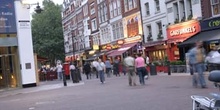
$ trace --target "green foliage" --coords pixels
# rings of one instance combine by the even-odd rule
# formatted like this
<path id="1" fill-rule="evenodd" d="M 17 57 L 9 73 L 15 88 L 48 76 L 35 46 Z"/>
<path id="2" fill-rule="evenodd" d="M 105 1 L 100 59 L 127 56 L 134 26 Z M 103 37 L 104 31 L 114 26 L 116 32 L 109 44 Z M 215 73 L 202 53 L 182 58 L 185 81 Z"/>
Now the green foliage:
<path id="1" fill-rule="evenodd" d="M 184 61 L 176 60 L 178 61 L 174 61 L 170 62 L 170 65 L 185 65 L 186 64 L 185 61 Z"/>
<path id="2" fill-rule="evenodd" d="M 62 27 L 61 6 L 57 5 L 56 5 L 50 0 L 44 0 L 43 3 L 43 10 L 40 14 L 34 13 L 32 16 L 32 32 L 34 49 L 35 53 L 43 57 L 46 57 L 50 59 L 51 63 L 55 63 L 53 62 L 57 59 L 64 60 L 64 45 L 63 32 Z"/>

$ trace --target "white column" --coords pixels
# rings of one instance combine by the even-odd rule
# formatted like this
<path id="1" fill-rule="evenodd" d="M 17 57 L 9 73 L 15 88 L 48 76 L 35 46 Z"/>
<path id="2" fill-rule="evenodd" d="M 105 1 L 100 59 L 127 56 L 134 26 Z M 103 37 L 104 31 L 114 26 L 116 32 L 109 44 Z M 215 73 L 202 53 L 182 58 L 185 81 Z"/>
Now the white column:
<path id="1" fill-rule="evenodd" d="M 36 84 L 36 77 L 34 59 L 33 49 L 32 38 L 31 27 L 30 12 L 29 12 L 30 10 L 26 7 L 22 5 L 20 1 L 15 1 L 15 5 L 16 21 L 17 29 L 18 45 L 19 57 L 21 69 L 21 81 L 22 85 L 35 84 Z"/>

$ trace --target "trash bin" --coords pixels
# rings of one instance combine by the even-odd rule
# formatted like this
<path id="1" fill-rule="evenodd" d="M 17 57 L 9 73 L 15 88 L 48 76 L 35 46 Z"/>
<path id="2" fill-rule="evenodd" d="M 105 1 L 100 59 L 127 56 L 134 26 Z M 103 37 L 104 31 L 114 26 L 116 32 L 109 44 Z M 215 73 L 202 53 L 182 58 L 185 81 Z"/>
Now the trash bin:
<path id="1" fill-rule="evenodd" d="M 154 65 L 150 65 L 150 75 L 157 75 L 157 73 L 156 66 Z"/>

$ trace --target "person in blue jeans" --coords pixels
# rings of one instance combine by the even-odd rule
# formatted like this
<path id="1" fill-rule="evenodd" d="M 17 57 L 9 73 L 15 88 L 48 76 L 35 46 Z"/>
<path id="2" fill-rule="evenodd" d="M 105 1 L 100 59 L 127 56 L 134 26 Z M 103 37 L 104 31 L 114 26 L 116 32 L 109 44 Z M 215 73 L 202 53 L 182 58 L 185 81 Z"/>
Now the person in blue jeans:
<path id="1" fill-rule="evenodd" d="M 106 67 L 104 63 L 103 63 L 101 59 L 98 59 L 98 63 L 97 67 L 96 67 L 100 76 L 100 81 L 102 84 L 105 83 L 105 78 L 104 74 L 106 71 Z"/>
<path id="2" fill-rule="evenodd" d="M 145 76 L 147 74 L 145 62 L 144 58 L 143 58 L 141 53 L 138 53 L 138 55 L 136 59 L 135 60 L 135 65 L 137 74 L 138 72 L 140 83 L 141 85 L 145 85 L 144 75 Z"/>
<path id="3" fill-rule="evenodd" d="M 193 86 L 196 87 L 197 87 L 198 83 L 200 83 L 201 87 L 202 88 L 206 88 L 207 86 L 206 87 L 206 82 L 204 77 L 205 65 L 204 66 L 205 58 L 205 49 L 201 46 L 204 46 L 201 44 L 204 44 L 200 41 L 198 41 L 197 43 L 196 41 L 196 46 L 189 51 L 189 58 L 190 56 L 189 60 L 190 58 L 189 62 L 192 66 L 194 74 L 193 75 Z M 198 73 L 195 73 L 196 72 Z"/>

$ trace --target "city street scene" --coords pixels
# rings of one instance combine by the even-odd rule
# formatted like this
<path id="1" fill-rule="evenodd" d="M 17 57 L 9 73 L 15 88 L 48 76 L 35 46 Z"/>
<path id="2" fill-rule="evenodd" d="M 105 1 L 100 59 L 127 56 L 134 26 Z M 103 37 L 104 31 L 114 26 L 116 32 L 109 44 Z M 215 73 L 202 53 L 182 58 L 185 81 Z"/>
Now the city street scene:
<path id="1" fill-rule="evenodd" d="M 185 110 L 189 109 L 194 110 L 220 110 L 220 0 L 0 0 L 0 110 L 104 110 Z"/>

